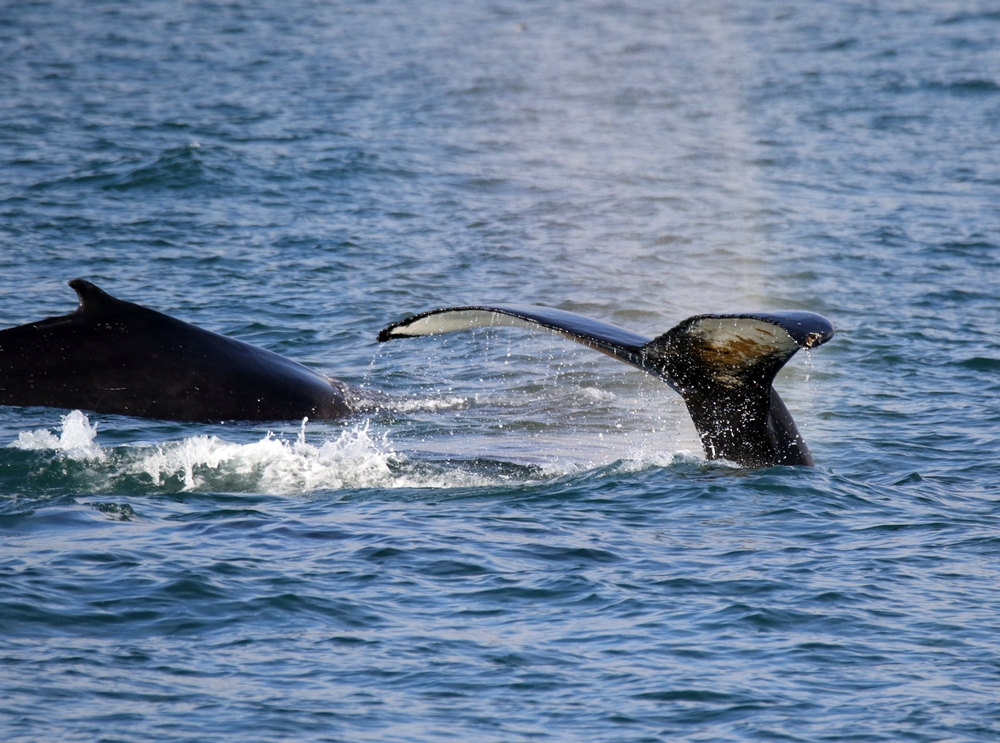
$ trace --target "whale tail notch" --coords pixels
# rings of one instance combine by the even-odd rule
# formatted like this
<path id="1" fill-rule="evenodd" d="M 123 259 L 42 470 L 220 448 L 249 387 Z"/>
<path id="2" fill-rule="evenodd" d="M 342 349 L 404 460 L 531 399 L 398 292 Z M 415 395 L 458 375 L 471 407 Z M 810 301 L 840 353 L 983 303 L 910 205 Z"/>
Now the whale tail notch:
<path id="1" fill-rule="evenodd" d="M 549 308 L 493 305 L 444 308 L 415 315 L 384 328 L 378 336 L 379 341 L 438 334 L 487 327 L 545 328 L 662 378 L 683 397 L 709 459 L 726 459 L 749 468 L 779 465 L 813 465 L 812 457 L 791 416 L 772 384 L 775 375 L 800 348 L 812 349 L 826 342 L 835 334 L 832 324 L 817 313 L 795 312 L 695 316 L 683 321 L 658 338 L 650 339 L 608 323 Z"/>

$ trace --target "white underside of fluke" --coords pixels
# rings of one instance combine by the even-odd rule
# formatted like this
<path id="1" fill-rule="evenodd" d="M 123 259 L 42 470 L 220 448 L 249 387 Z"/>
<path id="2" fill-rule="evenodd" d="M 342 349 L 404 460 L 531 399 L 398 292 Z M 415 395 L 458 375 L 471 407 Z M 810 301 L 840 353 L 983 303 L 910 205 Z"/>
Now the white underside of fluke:
<path id="1" fill-rule="evenodd" d="M 508 327 L 537 329 L 539 325 L 538 321 L 527 320 L 506 314 L 485 310 L 456 310 L 437 313 L 418 318 L 406 324 L 393 327 L 387 334 L 391 337 L 408 337 L 427 336 L 479 328 L 498 327 Z"/>

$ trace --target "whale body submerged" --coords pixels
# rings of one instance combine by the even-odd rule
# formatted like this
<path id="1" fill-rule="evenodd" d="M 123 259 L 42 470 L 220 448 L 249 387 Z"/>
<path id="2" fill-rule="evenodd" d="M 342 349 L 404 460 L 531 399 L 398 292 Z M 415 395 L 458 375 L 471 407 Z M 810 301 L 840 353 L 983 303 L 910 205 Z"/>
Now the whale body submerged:
<path id="1" fill-rule="evenodd" d="M 192 325 L 147 308 L 115 298 L 86 280 L 69 281 L 81 302 L 75 312 L 0 331 L 0 405 L 53 407 L 186 422 L 338 419 L 371 407 L 360 390 L 267 350 Z M 610 324 L 563 311 L 533 306 L 486 305 L 442 308 L 415 315 L 384 328 L 377 338 L 382 341 L 497 326 L 545 328 L 662 378 L 683 397 L 709 459 L 725 459 L 747 467 L 814 464 L 793 419 L 772 384 L 777 371 L 801 348 L 815 348 L 833 337 L 833 325 L 819 314 L 796 312 L 694 316 L 653 340 Z"/>

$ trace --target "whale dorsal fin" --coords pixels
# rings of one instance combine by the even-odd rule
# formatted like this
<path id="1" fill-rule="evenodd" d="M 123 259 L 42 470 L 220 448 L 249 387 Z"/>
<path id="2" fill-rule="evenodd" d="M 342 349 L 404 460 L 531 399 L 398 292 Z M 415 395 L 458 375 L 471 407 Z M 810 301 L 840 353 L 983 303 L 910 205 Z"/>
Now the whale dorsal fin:
<path id="1" fill-rule="evenodd" d="M 79 299 L 80 304 L 76 311 L 77 314 L 97 317 L 145 309 L 138 305 L 120 300 L 107 293 L 89 281 L 78 278 L 68 282 L 69 286 L 74 289 Z"/>

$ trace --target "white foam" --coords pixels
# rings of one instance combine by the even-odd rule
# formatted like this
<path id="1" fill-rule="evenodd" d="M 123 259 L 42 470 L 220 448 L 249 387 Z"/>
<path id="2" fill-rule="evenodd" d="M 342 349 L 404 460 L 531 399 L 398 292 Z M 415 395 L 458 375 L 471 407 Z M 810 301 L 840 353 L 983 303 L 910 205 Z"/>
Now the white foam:
<path id="1" fill-rule="evenodd" d="M 102 448 L 96 442 L 97 429 L 81 411 L 74 411 L 63 417 L 59 436 L 45 429 L 21 433 L 9 446 L 25 450 L 52 451 L 71 459 L 93 462 L 94 487 L 114 489 L 116 481 L 140 479 L 156 488 L 179 489 L 184 491 L 253 492 L 280 494 L 303 494 L 320 490 L 481 487 L 510 482 L 506 477 L 443 461 L 411 459 L 395 451 L 387 433 L 373 434 L 368 420 L 342 429 L 335 438 L 307 440 L 306 420 L 294 441 L 268 433 L 259 440 L 248 443 L 231 442 L 214 435 L 198 435 L 159 444 L 136 444 Z M 629 472 L 701 459 L 685 451 L 671 453 L 639 444 L 619 460 L 618 469 Z M 608 460 L 582 463 L 569 458 L 554 458 L 542 465 L 542 477 L 557 477 L 604 465 Z"/>
<path id="2" fill-rule="evenodd" d="M 612 401 L 616 399 L 616 395 L 611 391 L 593 387 L 584 387 L 579 388 L 579 392 L 582 396 L 595 401 L 604 402 Z"/>
<path id="3" fill-rule="evenodd" d="M 60 436 L 47 429 L 22 432 L 9 447 L 27 450 L 52 451 L 69 458 L 99 462 L 101 478 L 110 488 L 120 478 L 148 477 L 154 487 L 170 486 L 170 480 L 179 480 L 184 491 L 209 489 L 231 492 L 305 493 L 323 489 L 365 488 L 439 488 L 487 485 L 493 480 L 466 471 L 408 463 L 406 456 L 394 452 L 387 433 L 373 438 L 368 421 L 343 430 L 336 438 L 311 443 L 306 440 L 306 419 L 295 441 L 282 440 L 270 432 L 257 442 L 239 443 L 223 440 L 217 436 L 199 435 L 156 445 L 124 445 L 105 451 L 94 441 L 98 430 L 81 411 L 74 411 L 63 417 Z"/>
<path id="4" fill-rule="evenodd" d="M 402 399 L 395 399 L 385 407 L 401 413 L 413 412 L 433 412 L 450 409 L 460 409 L 468 407 L 470 403 L 469 397 L 450 396 L 441 398 L 415 398 L 410 400 Z"/>
<path id="5" fill-rule="evenodd" d="M 656 450 L 645 447 L 636 447 L 631 449 L 625 457 L 618 462 L 615 471 L 623 473 L 634 473 L 653 468 L 665 468 L 675 465 L 687 463 L 704 462 L 703 458 L 686 449 L 677 450 L 673 452 Z"/>
<path id="6" fill-rule="evenodd" d="M 46 428 L 30 432 L 21 432 L 17 440 L 11 443 L 9 447 L 30 450 L 54 450 L 62 452 L 69 458 L 79 460 L 106 460 L 106 454 L 94 440 L 97 435 L 97 424 L 91 425 L 87 416 L 77 409 L 61 418 L 61 434 L 57 437 Z"/>
<path id="7" fill-rule="evenodd" d="M 403 466 L 407 458 L 394 452 L 386 434 L 373 439 L 367 422 L 342 431 L 336 439 L 323 441 L 315 445 L 306 441 L 305 425 L 294 443 L 280 439 L 269 433 L 259 441 L 247 444 L 227 442 L 216 436 L 197 436 L 148 448 L 136 453 L 127 467 L 131 474 L 146 474 L 158 486 L 174 476 L 182 480 L 184 490 L 214 489 L 265 492 L 282 494 L 303 493 L 326 489 L 363 488 L 440 487 L 485 484 L 480 478 L 457 472 L 421 473 Z"/>

